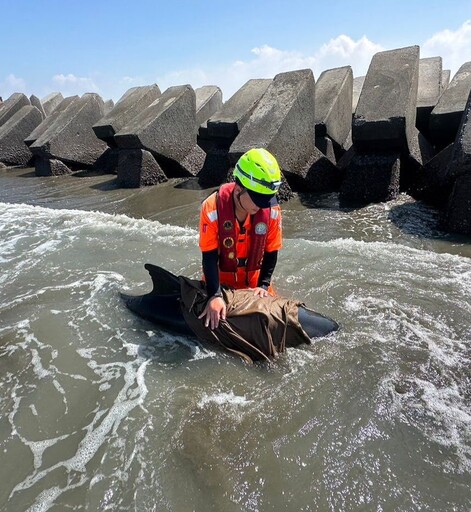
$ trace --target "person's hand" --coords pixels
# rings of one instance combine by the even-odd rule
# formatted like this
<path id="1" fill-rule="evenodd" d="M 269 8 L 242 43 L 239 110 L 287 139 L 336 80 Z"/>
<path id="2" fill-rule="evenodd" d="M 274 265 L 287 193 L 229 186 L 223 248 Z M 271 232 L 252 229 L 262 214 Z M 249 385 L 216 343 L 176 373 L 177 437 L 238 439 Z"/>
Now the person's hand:
<path id="1" fill-rule="evenodd" d="M 254 291 L 254 295 L 260 298 L 267 297 L 269 294 L 268 290 L 265 289 L 261 287 L 257 287 L 253 289 Z"/>
<path id="2" fill-rule="evenodd" d="M 210 326 L 211 330 L 217 328 L 220 320 L 225 320 L 226 316 L 226 305 L 222 297 L 213 297 L 209 299 L 209 300 L 205 308 L 202 313 L 198 318 L 200 319 L 205 318 L 205 325 L 206 327 Z"/>

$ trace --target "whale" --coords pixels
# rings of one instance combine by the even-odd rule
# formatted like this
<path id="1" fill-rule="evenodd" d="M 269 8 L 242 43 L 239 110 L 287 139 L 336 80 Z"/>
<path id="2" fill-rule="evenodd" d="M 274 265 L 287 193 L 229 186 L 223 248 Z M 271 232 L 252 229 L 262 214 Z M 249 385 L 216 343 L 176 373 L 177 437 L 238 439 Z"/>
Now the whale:
<path id="1" fill-rule="evenodd" d="M 120 295 L 128 309 L 140 317 L 164 329 L 176 334 L 194 337 L 196 336 L 185 321 L 181 308 L 180 280 L 176 275 L 157 265 L 147 263 L 143 266 L 148 272 L 152 280 L 153 289 L 148 293 L 140 295 L 130 295 L 120 291 Z M 340 329 L 339 324 L 331 318 L 320 314 L 300 304 L 298 308 L 298 321 L 311 340 L 324 337 Z"/>

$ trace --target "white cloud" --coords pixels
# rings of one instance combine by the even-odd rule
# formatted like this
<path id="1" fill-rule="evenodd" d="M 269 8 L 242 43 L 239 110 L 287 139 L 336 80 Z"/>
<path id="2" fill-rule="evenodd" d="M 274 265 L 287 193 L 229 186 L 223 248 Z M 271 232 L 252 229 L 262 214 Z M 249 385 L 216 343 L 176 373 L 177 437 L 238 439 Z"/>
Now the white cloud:
<path id="1" fill-rule="evenodd" d="M 20 92 L 26 94 L 27 85 L 24 79 L 17 77 L 13 74 L 8 74 L 5 78 L 0 84 L 0 92 L 4 100 L 6 99 L 14 93 Z"/>
<path id="2" fill-rule="evenodd" d="M 272 78 L 278 73 L 308 68 L 312 69 L 316 80 L 324 70 L 347 65 L 351 66 L 355 76 L 365 75 L 372 57 L 376 52 L 384 50 L 381 46 L 370 41 L 364 36 L 357 41 L 344 34 L 326 43 L 314 55 L 307 55 L 297 51 L 279 49 L 266 45 L 251 49 L 252 58 L 245 60 L 237 60 L 224 67 L 208 69 L 183 69 L 157 77 L 157 82 L 162 90 L 172 85 L 191 84 L 195 89 L 204 85 L 216 85 L 222 88 L 225 101 L 250 79 L 259 78 Z"/>
<path id="3" fill-rule="evenodd" d="M 149 85 L 149 83 L 148 79 L 144 76 L 131 76 L 127 75 L 120 78 L 117 82 L 120 86 L 128 87 L 132 87 L 145 85 Z"/>
<path id="4" fill-rule="evenodd" d="M 75 95 L 81 95 L 88 92 L 94 92 L 99 93 L 100 91 L 99 87 L 95 84 L 94 80 L 88 77 L 80 77 L 73 74 L 57 74 L 52 77 L 52 81 L 55 87 L 58 87 L 60 91 L 64 96 Z"/>
<path id="5" fill-rule="evenodd" d="M 432 37 L 425 41 L 421 48 L 421 57 L 425 57 L 442 56 L 443 69 L 451 69 L 451 78 L 463 63 L 471 61 L 471 20 L 467 20 L 455 31 L 447 29 L 434 34 Z"/>
<path id="6" fill-rule="evenodd" d="M 265 45 L 254 48 L 251 51 L 255 57 L 253 59 L 246 61 L 239 60 L 232 63 L 225 71 L 222 75 L 224 83 L 221 87 L 231 95 L 243 85 L 248 80 L 254 78 L 272 78 L 277 74 L 283 72 L 308 68 L 312 68 L 315 62 L 314 58 L 310 56 L 305 56 L 299 52 L 282 50 Z"/>
<path id="7" fill-rule="evenodd" d="M 173 71 L 164 75 L 157 77 L 156 82 L 162 91 L 171 86 L 178 85 L 191 84 L 194 89 L 205 85 L 220 85 L 216 83 L 211 83 L 212 78 L 211 73 L 207 73 L 205 70 L 196 68 Z"/>
<path id="8" fill-rule="evenodd" d="M 365 36 L 356 41 L 346 35 L 342 34 L 322 46 L 315 56 L 316 60 L 315 70 L 318 76 L 323 70 L 349 65 L 352 67 L 354 76 L 362 76 L 366 74 L 372 58 L 377 52 L 384 51 L 382 46 L 371 41 Z"/>
<path id="9" fill-rule="evenodd" d="M 201 68 L 188 68 L 178 69 L 161 75 L 146 73 L 140 76 L 124 76 L 114 80 L 103 76 L 81 77 L 71 74 L 58 74 L 53 77 L 52 82 L 54 87 L 49 90 L 59 90 L 65 95 L 105 91 L 107 95 L 116 101 L 131 87 L 157 83 L 162 91 L 173 85 L 191 84 L 195 89 L 204 85 L 217 85 L 223 90 L 224 102 L 251 78 L 273 78 L 277 73 L 308 68 L 312 69 L 316 80 L 324 70 L 348 65 L 352 67 L 354 76 L 361 76 L 367 73 L 372 57 L 378 52 L 393 48 L 385 48 L 379 44 L 370 40 L 365 35 L 356 40 L 345 34 L 341 34 L 327 42 L 311 53 L 305 53 L 291 49 L 276 48 L 265 44 L 252 49 L 247 57 L 217 66 Z M 417 41 L 421 50 L 421 57 L 434 56 L 442 56 L 444 69 L 451 69 L 453 75 L 462 64 L 471 59 L 471 20 L 467 20 L 455 31 L 447 29 L 437 33 L 424 42 Z M 12 81 L 21 79 L 10 75 Z"/>

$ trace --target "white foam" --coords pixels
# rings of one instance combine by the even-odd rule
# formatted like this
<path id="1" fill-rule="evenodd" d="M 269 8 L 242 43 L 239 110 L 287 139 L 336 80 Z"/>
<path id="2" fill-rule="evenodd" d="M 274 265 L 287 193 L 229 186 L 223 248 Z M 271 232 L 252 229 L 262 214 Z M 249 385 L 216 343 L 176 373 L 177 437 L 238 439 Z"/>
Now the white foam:
<path id="1" fill-rule="evenodd" d="M 48 489 L 42 491 L 38 496 L 35 502 L 32 506 L 27 509 L 27 512 L 45 512 L 53 505 L 55 500 L 65 491 L 57 486 L 55 486 Z"/>
<path id="2" fill-rule="evenodd" d="M 59 232 L 69 235 L 77 231 L 86 231 L 90 233 L 111 233 L 118 230 L 121 234 L 132 233 L 139 235 L 153 236 L 154 241 L 164 239 L 166 243 L 181 245 L 182 240 L 195 241 L 198 233 L 192 228 L 175 226 L 145 219 L 137 219 L 121 214 L 111 214 L 95 211 L 87 211 L 71 209 L 51 209 L 24 204 L 9 204 L 0 202 L 0 215 L 5 223 L 10 223 L 17 228 L 21 226 L 31 227 L 33 232 L 37 234 L 41 229 L 47 226 L 47 230 L 50 234 L 51 223 L 56 224 L 58 229 L 55 233 Z M 18 240 L 28 235 L 17 236 Z M 3 248 L 0 242 L 0 248 Z M 1 253 L 5 254 L 2 249 Z"/>
<path id="3" fill-rule="evenodd" d="M 60 240 L 49 240 L 44 242 L 33 248 L 30 252 L 30 256 L 41 256 L 49 252 L 51 252 L 55 250 L 59 247 L 60 243 Z"/>
<path id="4" fill-rule="evenodd" d="M 415 377 L 410 377 L 410 388 L 401 393 L 394 392 L 395 383 L 398 379 L 398 375 L 385 379 L 382 384 L 383 392 L 393 397 L 393 407 L 389 407 L 388 415 L 393 421 L 398 418 L 411 424 L 423 435 L 428 439 L 448 449 L 457 456 L 454 462 L 452 457 L 446 462 L 447 470 L 453 473 L 471 473 L 471 447 L 469 443 L 469 432 L 471 432 L 471 408 L 465 397 L 461 393 L 456 383 L 451 382 L 446 386 L 440 387 L 429 381 Z"/>
<path id="5" fill-rule="evenodd" d="M 70 483 L 70 478 L 67 485 L 63 488 L 56 486 L 43 490 L 37 497 L 35 502 L 32 506 L 28 508 L 26 512 L 44 512 L 48 510 L 53 506 L 55 501 L 59 496 L 68 491 L 81 486 L 85 483 L 87 479 L 84 475 L 81 475 L 77 482 L 73 484 Z"/>
<path id="6" fill-rule="evenodd" d="M 150 361 L 131 361 L 124 363 L 114 363 L 126 371 L 123 376 L 125 382 L 123 387 L 119 392 L 113 404 L 109 410 L 96 410 L 95 415 L 90 424 L 85 427 L 85 435 L 78 445 L 76 453 L 69 459 L 58 462 L 50 467 L 40 470 L 39 466 L 42 462 L 42 452 L 61 438 L 32 442 L 22 439 L 24 443 L 31 447 L 35 456 L 35 470 L 13 488 L 10 497 L 17 492 L 30 488 L 56 469 L 62 467 L 69 471 L 74 471 L 85 474 L 87 463 L 94 457 L 98 450 L 106 441 L 111 434 L 116 435 L 118 427 L 134 408 L 142 405 L 148 392 L 144 378 L 146 367 Z M 14 426 L 14 412 L 10 414 L 10 419 L 14 432 L 19 435 Z M 101 366 L 95 363 L 95 372 Z M 20 404 L 17 398 L 15 412 Z"/>
<path id="7" fill-rule="evenodd" d="M 239 406 L 244 406 L 250 404 L 253 400 L 248 400 L 245 396 L 241 396 L 235 395 L 233 391 L 227 392 L 229 393 L 222 392 L 209 395 L 210 394 L 205 394 L 198 403 L 198 406 L 201 408 L 205 406 L 210 403 L 214 403 L 218 405 L 226 405 L 224 404 Z"/>
<path id="8" fill-rule="evenodd" d="M 50 439 L 46 439 L 39 441 L 30 441 L 21 436 L 21 439 L 24 444 L 28 446 L 31 450 L 33 454 L 34 460 L 34 464 L 33 462 L 34 469 L 39 469 L 42 464 L 42 459 L 44 452 L 46 449 L 69 437 L 66 433 L 65 435 L 59 436 L 55 438 Z"/>

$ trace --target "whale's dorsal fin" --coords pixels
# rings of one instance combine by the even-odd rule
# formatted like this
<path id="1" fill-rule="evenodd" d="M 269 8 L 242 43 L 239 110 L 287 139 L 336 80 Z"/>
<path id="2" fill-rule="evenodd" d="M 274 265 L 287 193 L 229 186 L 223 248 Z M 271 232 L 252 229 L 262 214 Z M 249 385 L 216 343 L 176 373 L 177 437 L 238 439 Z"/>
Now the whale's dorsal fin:
<path id="1" fill-rule="evenodd" d="M 153 285 L 153 289 L 150 293 L 154 295 L 180 295 L 180 285 L 178 277 L 166 270 L 158 266 L 148 263 L 145 264 L 145 268 L 149 273 L 151 277 Z"/>

